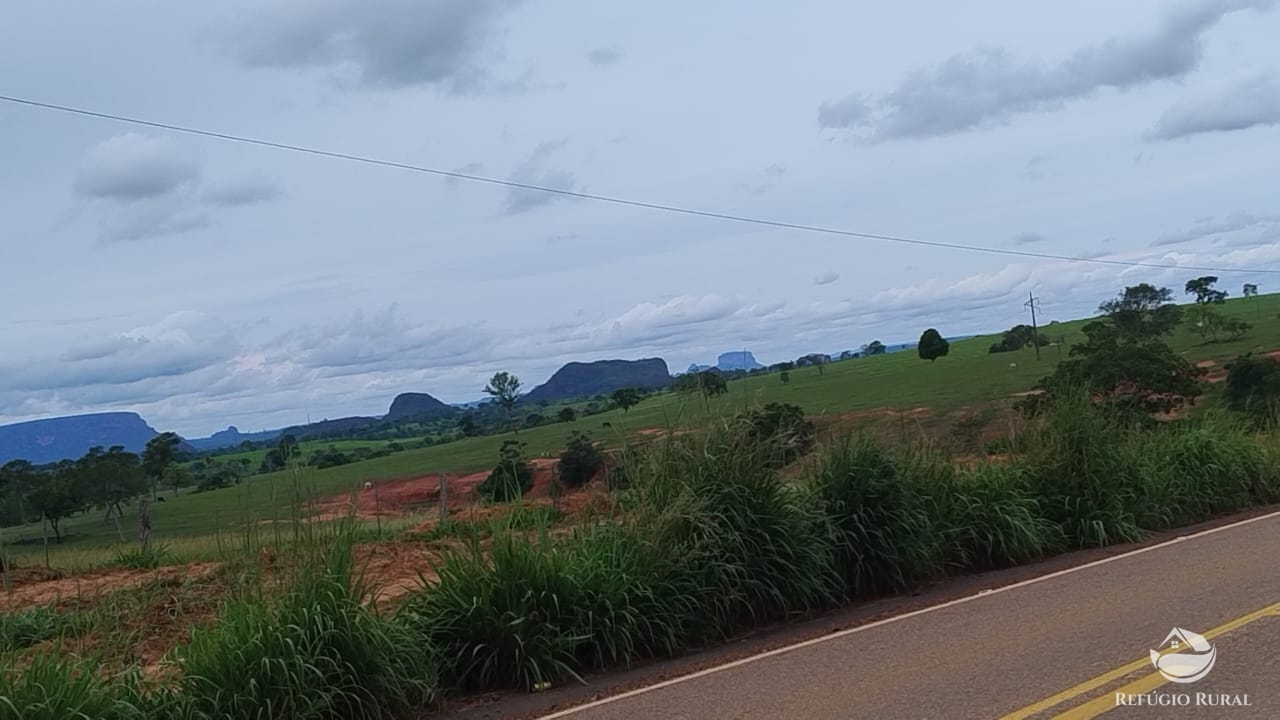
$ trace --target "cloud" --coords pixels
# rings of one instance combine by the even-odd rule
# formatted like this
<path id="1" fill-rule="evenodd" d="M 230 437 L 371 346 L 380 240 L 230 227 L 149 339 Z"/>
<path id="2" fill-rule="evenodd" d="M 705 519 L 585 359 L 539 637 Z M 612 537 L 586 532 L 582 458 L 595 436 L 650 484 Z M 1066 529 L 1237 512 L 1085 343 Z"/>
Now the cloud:
<path id="1" fill-rule="evenodd" d="M 200 178 L 200 165 L 195 157 L 181 149 L 170 138 L 130 133 L 114 136 L 90 148 L 83 159 L 74 182 L 75 193 L 86 198 L 130 202 L 163 196 L 197 184 Z"/>
<path id="2" fill-rule="evenodd" d="M 1170 140 L 1189 137 L 1200 134 L 1230 132 L 1280 124 L 1280 78 L 1273 71 L 1256 74 L 1227 86 L 1221 86 L 1201 96 L 1183 100 L 1166 110 L 1148 134 L 1148 140 Z"/>
<path id="3" fill-rule="evenodd" d="M 776 163 L 764 168 L 762 172 L 763 180 L 753 179 L 749 181 L 740 181 L 733 184 L 735 189 L 754 195 L 760 195 L 774 188 L 777 184 L 779 179 L 785 175 L 786 167 Z"/>
<path id="4" fill-rule="evenodd" d="M 53 390 L 104 385 L 129 385 L 152 379 L 184 375 L 230 360 L 239 352 L 239 346 L 229 333 L 201 316 L 177 312 L 150 326 L 139 327 L 121 334 L 95 338 L 83 338 L 56 357 L 5 369 L 0 380 L 0 390 L 19 391 Z"/>
<path id="5" fill-rule="evenodd" d="M 1280 223 L 1280 214 L 1268 214 L 1236 213 L 1228 216 L 1201 218 L 1187 228 L 1163 235 L 1150 243 L 1149 247 L 1162 247 L 1179 245 L 1207 238 L 1244 231 L 1250 229 L 1274 230 L 1274 226 Z"/>
<path id="6" fill-rule="evenodd" d="M 1010 245 L 1019 246 L 1042 243 L 1047 239 L 1041 234 L 1033 232 L 1022 232 L 1013 237 L 1009 242 Z"/>
<path id="7" fill-rule="evenodd" d="M 512 182 L 567 191 L 577 191 L 576 178 L 571 172 L 547 168 L 547 160 L 554 152 L 565 145 L 566 141 L 560 140 L 541 143 L 528 158 L 522 162 L 508 178 Z M 568 197 L 555 193 L 517 188 L 509 188 L 503 213 L 510 215 L 523 213 Z"/>
<path id="8" fill-rule="evenodd" d="M 227 32 L 227 40 L 242 63 L 250 67 L 319 68 L 373 87 L 437 86 L 458 94 L 478 89 L 489 75 L 485 65 L 495 48 L 499 21 L 519 0 L 275 0 L 244 16 L 243 21 Z"/>
<path id="9" fill-rule="evenodd" d="M 1202 35 L 1228 14 L 1247 9 L 1265 10 L 1273 6 L 1273 0 L 1215 0 L 1182 6 L 1165 16 L 1153 34 L 1112 39 L 1077 50 L 1069 58 L 1055 63 L 1020 60 L 1000 49 L 985 47 L 952 56 L 936 66 L 911 71 L 889 92 L 876 98 L 858 92 L 820 106 L 817 113 L 822 128 L 849 130 L 874 141 L 940 136 L 1006 124 L 1018 114 L 1051 111 L 1105 89 L 1127 90 L 1163 80 L 1181 79 L 1199 66 L 1203 55 Z"/>
<path id="10" fill-rule="evenodd" d="M 587 55 L 588 61 L 594 66 L 599 67 L 603 67 L 615 64 L 621 60 L 623 55 L 620 50 L 613 48 L 598 48 L 590 51 Z"/>
<path id="11" fill-rule="evenodd" d="M 108 242 L 122 242 L 189 232 L 215 225 L 215 211 L 269 201 L 283 194 L 277 184 L 262 177 L 249 177 L 204 189 L 204 171 L 199 158 L 167 137 L 127 133 L 112 137 L 89 148 L 82 159 L 73 184 L 74 192 L 96 217 L 101 240 Z"/>
<path id="12" fill-rule="evenodd" d="M 277 199 L 282 196 L 282 190 L 278 184 L 265 178 L 253 177 L 218 185 L 206 191 L 203 196 L 204 200 L 211 205 L 218 207 L 236 207 L 266 202 Z"/>
<path id="13" fill-rule="evenodd" d="M 828 271 L 815 277 L 813 280 L 814 285 L 821 286 L 829 285 L 834 283 L 840 279 L 840 274 L 833 271 Z"/>

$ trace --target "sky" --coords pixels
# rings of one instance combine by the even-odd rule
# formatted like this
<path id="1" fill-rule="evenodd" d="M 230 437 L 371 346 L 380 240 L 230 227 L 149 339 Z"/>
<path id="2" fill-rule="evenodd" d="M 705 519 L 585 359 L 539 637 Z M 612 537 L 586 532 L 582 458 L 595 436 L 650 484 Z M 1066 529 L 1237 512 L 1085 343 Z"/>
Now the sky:
<path id="1" fill-rule="evenodd" d="M 1280 265 L 1280 2 L 1257 0 L 853 3 L 817 0 L 782 3 L 549 0 L 238 0 L 199 4 L 140 0 L 94 3 L 8 0 L 0 6 L 0 94 L 494 179 L 784 222 L 1002 250 L 1212 268 L 1233 297 L 1246 281 L 1277 290 Z M 997 331 L 1025 321 L 1027 294 L 1039 297 L 1042 321 L 1083 317 L 1125 286 L 1145 281 L 1175 289 L 1204 272 L 1061 261 L 914 245 L 693 217 L 242 144 L 0 102 L 0 423 L 85 412 L 135 410 L 156 427 L 197 438 L 232 424 L 246 431 L 356 414 L 381 414 L 400 391 L 428 392 L 450 403 L 475 400 L 494 371 L 511 370 L 531 389 L 568 360 L 663 357 L 674 372 L 744 347 L 764 362 L 915 339 L 928 326 L 950 335 Z"/>

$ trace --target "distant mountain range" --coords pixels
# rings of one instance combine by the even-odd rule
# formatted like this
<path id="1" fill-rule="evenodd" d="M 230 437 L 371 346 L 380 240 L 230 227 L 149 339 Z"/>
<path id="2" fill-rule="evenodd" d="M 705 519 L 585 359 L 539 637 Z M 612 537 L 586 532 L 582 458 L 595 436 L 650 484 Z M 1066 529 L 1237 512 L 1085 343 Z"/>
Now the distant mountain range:
<path id="1" fill-rule="evenodd" d="M 80 457 L 92 447 L 121 445 L 128 451 L 137 453 L 143 450 L 147 442 L 160 433 L 134 412 L 109 412 L 44 419 L 0 426 L 0 465 L 16 459 L 23 459 L 39 465 Z"/>
<path id="2" fill-rule="evenodd" d="M 80 457 L 91 447 L 120 445 L 132 452 L 140 452 L 158 432 L 134 412 L 106 412 L 44 419 L 0 426 L 0 464 L 16 459 L 26 459 L 38 465 Z M 533 403 L 558 401 L 610 393 L 624 387 L 664 387 L 672 380 L 669 368 L 663 358 L 645 358 L 637 360 L 610 359 L 591 362 L 570 362 L 560 368 L 544 383 L 534 388 L 521 398 L 522 402 Z M 273 430 L 243 433 L 233 425 L 208 437 L 183 440 L 188 451 L 202 451 L 234 447 L 246 441 L 257 442 L 270 441 L 287 432 L 300 437 L 350 430 L 387 421 L 445 419 L 489 401 L 485 399 L 464 403 L 447 404 L 426 393 L 410 392 L 396 396 L 385 415 L 347 417 Z M 749 350 L 721 352 L 715 366 L 693 364 L 688 371 L 695 372 L 716 367 L 725 371 L 750 370 L 764 368 Z M 912 349 L 916 343 L 900 343 L 886 346 L 888 352 Z M 966 339 L 973 335 L 948 337 L 950 341 Z"/>
<path id="3" fill-rule="evenodd" d="M 252 442 L 259 442 L 272 440 L 281 435 L 281 429 L 247 433 L 242 433 L 234 426 L 230 426 L 225 430 L 217 432 L 206 438 L 200 438 L 187 440 L 191 445 L 201 451 L 237 446 L 247 441 Z"/>

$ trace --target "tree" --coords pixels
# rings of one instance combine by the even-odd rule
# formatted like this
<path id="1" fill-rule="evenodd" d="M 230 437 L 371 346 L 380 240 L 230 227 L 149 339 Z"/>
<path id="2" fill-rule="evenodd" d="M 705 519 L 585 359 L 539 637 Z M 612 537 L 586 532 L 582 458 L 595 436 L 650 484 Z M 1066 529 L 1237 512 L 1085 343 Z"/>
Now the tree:
<path id="1" fill-rule="evenodd" d="M 635 388 L 621 388 L 613 392 L 611 396 L 611 400 L 615 407 L 620 408 L 625 413 L 632 407 L 636 405 L 640 402 L 641 398 L 640 392 Z"/>
<path id="2" fill-rule="evenodd" d="M 886 347 L 880 340 L 873 340 L 873 341 L 863 346 L 862 347 L 862 354 L 865 356 L 877 355 L 886 353 Z"/>
<path id="3" fill-rule="evenodd" d="M 525 423 L 526 427 L 535 427 L 541 424 L 545 421 L 545 417 L 541 413 L 534 412 L 525 417 Z"/>
<path id="4" fill-rule="evenodd" d="M 1146 413 L 1169 412 L 1195 400 L 1203 393 L 1198 378 L 1206 372 L 1175 352 L 1158 337 L 1128 334 L 1109 320 L 1091 322 L 1082 329 L 1087 340 L 1070 348 L 1069 358 L 1059 363 L 1053 374 L 1041 380 L 1036 386 L 1045 392 L 1046 397 L 1019 403 L 1023 409 L 1033 409 L 1046 401 L 1051 402 L 1056 395 L 1078 388 L 1086 390 L 1095 401 L 1120 410 Z"/>
<path id="5" fill-rule="evenodd" d="M 84 508 L 85 503 L 80 493 L 79 483 L 74 463 L 70 461 L 64 461 L 53 472 L 41 473 L 45 476 L 38 481 L 28 494 L 27 499 L 33 511 L 48 522 L 55 535 L 55 542 L 61 544 L 60 521 L 71 516 Z"/>
<path id="6" fill-rule="evenodd" d="M 727 382 L 721 373 L 715 370 L 707 370 L 698 374 L 698 386 L 705 399 L 708 399 L 717 396 L 728 392 Z"/>
<path id="7" fill-rule="evenodd" d="M 147 490 L 147 480 L 143 472 L 139 456 L 117 445 L 104 451 L 101 446 L 94 446 L 80 459 L 75 462 L 73 473 L 83 489 L 84 498 L 97 507 L 106 511 L 105 520 L 114 515 L 118 518 L 123 518 L 123 505 Z"/>
<path id="8" fill-rule="evenodd" d="M 1172 292 L 1167 288 L 1157 288 L 1149 284 L 1145 283 L 1125 288 L 1118 298 L 1106 301 L 1099 305 L 1099 312 L 1105 315 L 1115 329 L 1127 338 L 1138 340 L 1157 338 L 1172 331 L 1181 320 L 1181 308 L 1172 302 Z"/>
<path id="9" fill-rule="evenodd" d="M 747 426 L 747 436 L 752 442 L 767 447 L 770 463 L 776 467 L 782 467 L 796 460 L 813 446 L 816 436 L 816 428 L 805 416 L 802 408 L 793 404 L 769 403 L 762 408 L 752 410 L 743 416 Z"/>
<path id="10" fill-rule="evenodd" d="M 181 443 L 181 439 L 176 433 L 166 432 L 160 434 L 148 441 L 143 451 L 141 461 L 144 474 L 151 482 L 153 498 L 158 497 L 158 488 L 165 475 L 166 470 L 176 461 L 177 450 Z"/>
<path id="11" fill-rule="evenodd" d="M 278 442 L 277 448 L 282 461 L 281 466 L 287 466 L 290 461 L 301 456 L 301 450 L 297 438 L 292 434 L 284 434 Z"/>
<path id="12" fill-rule="evenodd" d="M 1219 279 L 1215 276 L 1203 276 L 1186 282 L 1184 293 L 1195 296 L 1195 303 L 1199 305 L 1220 304 L 1224 303 L 1227 296 L 1225 291 L 1217 290 L 1213 286 Z"/>
<path id="13" fill-rule="evenodd" d="M 937 358 L 946 356 L 949 352 L 949 343 L 935 328 L 929 328 L 923 332 L 918 344 L 918 353 L 920 358 L 928 360 L 933 363 Z"/>
<path id="14" fill-rule="evenodd" d="M 520 381 L 518 377 L 505 371 L 501 371 L 494 374 L 484 389 L 485 393 L 489 395 L 505 410 L 507 417 L 507 426 L 511 427 L 511 412 L 519 397 Z"/>
<path id="15" fill-rule="evenodd" d="M 178 495 L 179 487 L 190 483 L 190 472 L 185 468 L 179 465 L 169 465 L 163 472 L 163 477 L 166 483 L 173 491 L 175 497 Z M 242 466 L 237 462 L 233 465 L 238 468 Z"/>
<path id="16" fill-rule="evenodd" d="M 790 381 L 790 373 L 787 371 L 782 371 L 780 374 L 780 381 L 784 384 L 788 384 Z"/>
<path id="17" fill-rule="evenodd" d="M 1243 286 L 1242 295 L 1247 298 L 1253 298 L 1252 302 L 1255 308 L 1255 315 L 1259 315 L 1259 307 L 1256 298 L 1258 294 L 1258 285 L 1251 283 L 1245 283 Z"/>
<path id="18" fill-rule="evenodd" d="M 560 422 L 572 422 L 576 420 L 577 413 L 573 407 L 563 407 L 557 412 L 557 417 Z"/>
<path id="19" fill-rule="evenodd" d="M 28 510 L 25 499 L 39 481 L 43 479 L 42 475 L 29 461 L 17 459 L 0 466 L 0 526 L 19 525 L 29 522 Z"/>
<path id="20" fill-rule="evenodd" d="M 479 429 L 475 421 L 474 413 L 466 412 L 459 420 L 457 425 L 464 437 L 472 437 L 479 434 Z"/>

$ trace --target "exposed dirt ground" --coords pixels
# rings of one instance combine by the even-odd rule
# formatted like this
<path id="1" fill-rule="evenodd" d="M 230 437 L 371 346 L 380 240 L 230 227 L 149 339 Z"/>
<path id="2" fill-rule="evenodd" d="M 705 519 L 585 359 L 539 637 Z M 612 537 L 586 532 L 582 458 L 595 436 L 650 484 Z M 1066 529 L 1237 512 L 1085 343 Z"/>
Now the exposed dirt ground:
<path id="1" fill-rule="evenodd" d="M 178 577 L 199 579 L 206 576 L 218 567 L 216 563 L 194 563 L 187 565 L 172 566 L 151 570 L 110 569 L 48 579 L 29 576 L 25 582 L 22 576 L 10 578 L 2 600 L 4 609 L 10 612 L 37 605 L 77 600 L 82 601 L 139 585 L 150 580 Z"/>

